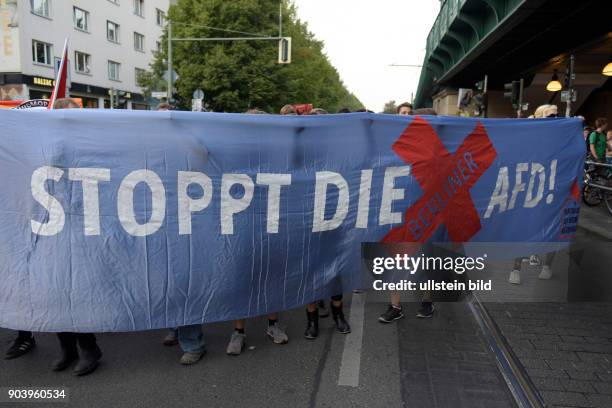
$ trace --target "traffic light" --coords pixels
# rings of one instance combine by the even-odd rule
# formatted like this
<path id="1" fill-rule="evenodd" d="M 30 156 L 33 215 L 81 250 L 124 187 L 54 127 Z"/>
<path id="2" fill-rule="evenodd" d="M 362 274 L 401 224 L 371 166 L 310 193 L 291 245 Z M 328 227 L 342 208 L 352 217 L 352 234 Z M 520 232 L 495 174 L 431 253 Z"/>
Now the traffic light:
<path id="1" fill-rule="evenodd" d="M 291 37 L 284 37 L 279 40 L 279 49 L 278 64 L 291 64 L 291 45 L 292 41 Z"/>
<path id="2" fill-rule="evenodd" d="M 504 98 L 506 98 L 510 99 L 513 106 L 517 106 L 519 102 L 520 92 L 520 81 L 511 81 L 513 82 L 504 84 Z"/>

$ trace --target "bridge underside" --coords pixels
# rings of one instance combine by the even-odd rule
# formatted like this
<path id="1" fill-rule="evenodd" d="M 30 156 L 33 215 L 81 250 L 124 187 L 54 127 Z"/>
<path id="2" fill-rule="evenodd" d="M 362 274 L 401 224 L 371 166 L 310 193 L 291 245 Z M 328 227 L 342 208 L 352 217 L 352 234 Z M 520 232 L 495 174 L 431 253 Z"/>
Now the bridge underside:
<path id="1" fill-rule="evenodd" d="M 558 69 L 561 77 L 565 69 L 565 61 L 570 53 L 578 54 L 576 64 L 577 78 L 581 73 L 601 76 L 601 70 L 612 54 L 612 34 L 609 11 L 610 0 L 561 1 L 557 0 L 447 0 L 440 13 L 445 13 L 445 7 L 457 7 L 457 10 L 446 10 L 446 14 L 457 16 L 446 20 L 439 17 L 428 39 L 428 47 L 415 102 L 416 106 L 432 106 L 433 96 L 446 88 L 471 88 L 487 74 L 489 79 L 489 89 L 502 91 L 504 83 L 523 77 L 528 84 L 550 77 L 554 69 Z M 596 78 L 602 84 L 604 79 Z"/>

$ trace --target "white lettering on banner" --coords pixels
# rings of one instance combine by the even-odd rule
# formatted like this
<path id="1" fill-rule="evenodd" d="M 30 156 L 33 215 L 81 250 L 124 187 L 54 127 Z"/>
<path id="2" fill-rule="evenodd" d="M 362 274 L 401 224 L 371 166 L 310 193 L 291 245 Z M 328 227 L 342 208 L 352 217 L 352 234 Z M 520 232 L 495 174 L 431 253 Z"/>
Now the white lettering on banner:
<path id="1" fill-rule="evenodd" d="M 257 184 L 269 186 L 268 187 L 267 218 L 267 232 L 271 234 L 278 233 L 279 228 L 280 204 L 281 190 L 282 186 L 287 186 L 291 184 L 291 174 L 277 174 L 259 173 L 256 180 Z"/>
<path id="2" fill-rule="evenodd" d="M 372 168 L 367 170 L 362 170 L 361 175 L 359 197 L 357 215 L 356 224 L 356 228 L 367 228 L 369 215 L 371 193 L 371 189 L 373 172 Z"/>
<path id="3" fill-rule="evenodd" d="M 254 188 L 254 184 L 251 178 L 246 174 L 223 174 L 221 185 L 221 233 L 225 235 L 234 234 L 234 225 L 233 221 L 234 215 L 245 210 L 250 204 L 253 197 Z M 237 199 L 231 196 L 230 190 L 235 185 L 241 185 L 244 189 L 244 193 L 242 197 Z"/>
<path id="4" fill-rule="evenodd" d="M 101 182 L 111 182 L 111 170 L 106 168 L 73 168 L 63 169 L 43 165 L 33 172 L 30 180 L 32 197 L 46 212 L 36 219 L 30 219 L 32 233 L 42 236 L 53 236 L 63 231 L 66 215 L 63 205 L 53 194 L 56 188 L 53 183 L 60 182 L 66 170 L 67 179 L 82 185 L 84 236 L 97 236 L 101 235 L 101 198 L 114 195 L 100 195 Z M 117 193 L 117 215 L 124 230 L 132 236 L 141 237 L 153 234 L 159 230 L 165 221 L 167 204 L 165 187 L 159 176 L 152 170 L 140 169 L 130 173 L 120 182 Z M 549 168 L 539 162 L 517 163 L 514 168 L 503 166 L 499 168 L 497 179 L 483 218 L 490 218 L 497 210 L 498 214 L 515 209 L 517 203 L 522 203 L 522 208 L 531 209 L 543 203 L 552 204 L 555 199 L 557 160 L 551 160 Z M 221 174 L 219 198 L 221 234 L 226 235 L 234 234 L 234 223 L 236 215 L 248 209 L 252 202 L 256 185 L 267 189 L 267 207 L 266 230 L 268 234 L 278 234 L 280 226 L 280 212 L 283 187 L 291 186 L 293 174 L 277 173 L 258 173 L 252 176 L 240 173 Z M 347 218 L 350 208 L 350 191 L 348 182 L 340 173 L 328 171 L 315 172 L 314 199 L 312 217 L 312 232 L 330 231 L 339 228 Z M 176 180 L 177 196 L 177 217 L 179 235 L 189 235 L 193 233 L 193 215 L 208 208 L 216 195 L 211 177 L 201 172 L 178 171 Z M 382 185 L 376 185 L 380 192 L 380 207 L 378 218 L 378 225 L 401 224 L 406 201 L 393 212 L 394 203 L 405 199 L 405 188 L 396 188 L 396 178 L 410 176 L 411 166 L 385 168 Z M 352 206 L 356 210 L 354 228 L 368 228 L 374 178 L 374 169 L 361 169 L 357 204 Z M 143 182 L 151 192 L 151 199 L 143 202 L 147 205 L 143 210 L 148 219 L 144 221 L 135 213 L 134 194 L 136 186 Z M 326 215 L 326 208 L 337 188 L 338 193 L 335 209 Z M 198 185 L 202 190 L 202 197 L 194 198 L 189 195 L 191 185 Z M 232 193 L 234 186 L 239 186 L 245 191 Z M 64 203 L 69 209 L 71 203 Z M 515 175 L 511 180 L 511 171 Z M 530 175 L 527 182 L 526 173 Z"/>
<path id="5" fill-rule="evenodd" d="M 541 201 L 543 194 L 545 184 L 545 168 L 539 163 L 531 163 L 531 176 L 530 178 L 524 205 L 525 208 L 534 208 Z M 534 197 L 533 193 L 534 185 L 536 174 L 538 177 L 538 188 Z"/>
<path id="6" fill-rule="evenodd" d="M 31 219 L 31 228 L 33 233 L 42 236 L 52 236 L 57 234 L 62 231 L 65 221 L 65 215 L 63 207 L 58 200 L 46 191 L 45 186 L 47 180 L 59 181 L 63 175 L 64 171 L 55 167 L 43 166 L 34 171 L 31 178 L 31 189 L 33 198 L 48 212 L 48 219 L 43 223 Z"/>
<path id="7" fill-rule="evenodd" d="M 110 181 L 110 169 L 92 168 L 70 168 L 68 174 L 69 179 L 73 181 L 78 181 L 82 182 L 83 198 L 84 228 L 84 232 L 86 236 L 93 236 L 100 235 L 100 217 L 99 194 L 98 183 L 102 181 L 106 182 Z"/>
<path id="8" fill-rule="evenodd" d="M 508 197 L 510 188 L 509 168 L 505 166 L 499 169 L 496 185 L 491 195 L 487 209 L 484 215 L 485 219 L 491 217 L 497 206 L 499 214 L 515 208 L 519 194 L 524 193 L 523 208 L 535 208 L 542 201 L 546 185 L 547 172 L 545 166 L 540 163 L 534 162 L 530 163 L 517 163 L 515 170 L 515 182 L 510 197 Z M 550 191 L 545 200 L 546 204 L 553 204 L 557 164 L 557 159 L 551 160 L 548 183 Z M 527 172 L 530 168 L 530 176 L 527 185 L 523 180 L 523 173 Z"/>
<path id="9" fill-rule="evenodd" d="M 382 193 L 382 199 L 379 218 L 379 225 L 398 224 L 402 222 L 402 212 L 392 212 L 393 202 L 395 201 L 404 199 L 404 189 L 399 189 L 395 188 L 395 179 L 399 177 L 404 177 L 410 175 L 410 166 L 402 166 L 400 167 L 390 167 L 386 169 L 384 179 Z"/>
<path id="10" fill-rule="evenodd" d="M 150 235 L 156 232 L 162 225 L 165 217 L 166 205 L 165 189 L 161 180 L 157 174 L 150 170 L 138 170 L 130 173 L 124 178 L 120 185 L 117 198 L 117 204 L 118 216 L 121 224 L 127 233 L 131 235 L 141 237 Z M 151 215 L 149 220 L 143 224 L 139 224 L 134 213 L 134 188 L 141 183 L 146 183 L 150 190 L 152 195 L 151 200 Z"/>
<path id="11" fill-rule="evenodd" d="M 505 212 L 507 207 L 508 193 L 509 184 L 508 173 L 508 167 L 504 166 L 499 169 L 498 176 L 494 190 L 492 194 L 486 211 L 484 215 L 485 219 L 490 217 L 494 210 L 495 206 L 499 206 L 499 213 Z"/>
<path id="12" fill-rule="evenodd" d="M 212 180 L 206 174 L 199 172 L 195 172 L 179 171 L 177 180 L 178 202 L 178 211 L 179 235 L 188 235 L 192 233 L 192 213 L 201 211 L 208 207 L 212 199 L 213 193 L 213 189 Z M 203 192 L 202 197 L 195 199 L 191 198 L 188 193 L 188 187 L 193 184 L 197 184 L 202 188 Z"/>
<path id="13" fill-rule="evenodd" d="M 342 223 L 348 214 L 349 200 L 349 191 L 348 184 L 344 178 L 338 173 L 326 171 L 316 172 L 315 191 L 315 196 L 313 220 L 313 232 L 329 231 L 338 228 Z M 329 185 L 335 185 L 338 189 L 338 200 L 334 214 L 330 219 L 325 220 L 325 209 L 327 201 L 327 193 Z"/>
<path id="14" fill-rule="evenodd" d="M 519 192 L 525 191 L 526 184 L 522 183 L 522 172 L 528 171 L 529 165 L 528 163 L 519 163 L 516 167 L 516 172 L 515 185 L 513 189 L 508 207 L 509 210 L 514 208 L 516 202 L 517 196 Z"/>

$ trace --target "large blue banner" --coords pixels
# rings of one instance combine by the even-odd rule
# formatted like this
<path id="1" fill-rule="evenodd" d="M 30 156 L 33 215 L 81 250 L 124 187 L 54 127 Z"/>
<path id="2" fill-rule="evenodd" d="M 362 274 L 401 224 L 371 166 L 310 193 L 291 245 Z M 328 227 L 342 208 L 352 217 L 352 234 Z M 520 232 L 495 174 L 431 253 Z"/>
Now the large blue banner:
<path id="1" fill-rule="evenodd" d="M 2 130 L 0 150 L 0 327 L 41 331 L 119 331 L 142 330 L 234 319 L 290 309 L 358 286 L 361 271 L 360 242 L 425 241 L 442 232 L 449 241 L 512 241 L 555 242 L 571 240 L 576 227 L 579 179 L 585 152 L 580 119 L 500 120 L 358 114 L 301 117 L 177 112 L 137 112 L 67 110 L 46 112 L 0 111 Z"/>

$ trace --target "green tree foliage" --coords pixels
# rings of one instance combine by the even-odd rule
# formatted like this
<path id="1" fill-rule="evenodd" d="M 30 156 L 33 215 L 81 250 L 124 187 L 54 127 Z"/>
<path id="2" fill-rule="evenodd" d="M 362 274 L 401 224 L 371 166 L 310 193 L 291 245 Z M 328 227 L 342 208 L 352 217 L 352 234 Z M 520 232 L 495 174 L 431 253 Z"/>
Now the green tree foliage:
<path id="1" fill-rule="evenodd" d="M 343 107 L 353 110 L 362 106 L 358 98 L 347 90 L 336 71 L 323 52 L 323 43 L 315 39 L 305 23 L 297 19 L 295 7 L 287 0 L 282 0 L 283 14 L 283 36 L 292 38 L 292 63 L 287 65 L 278 64 L 278 40 L 248 41 L 173 41 L 173 66 L 179 77 L 176 83 L 180 106 L 189 109 L 192 92 L 199 87 L 206 93 L 206 102 L 211 110 L 221 112 L 243 112 L 250 108 L 258 108 L 271 112 L 278 112 L 283 105 L 295 103 L 310 103 L 334 112 Z M 176 5 L 170 6 L 169 12 L 174 38 L 199 37 L 235 37 L 252 36 L 213 29 L 208 27 L 253 33 L 263 36 L 278 36 L 278 22 L 279 0 L 179 0 Z M 149 94 L 151 90 L 161 91 L 167 89 L 163 79 L 167 68 L 167 33 L 162 38 L 163 49 L 158 52 L 149 72 L 140 76 L 139 83 Z"/>
<path id="2" fill-rule="evenodd" d="M 391 100 L 384 105 L 383 113 L 388 114 L 396 114 L 397 112 L 397 107 L 396 102 L 395 100 Z"/>

